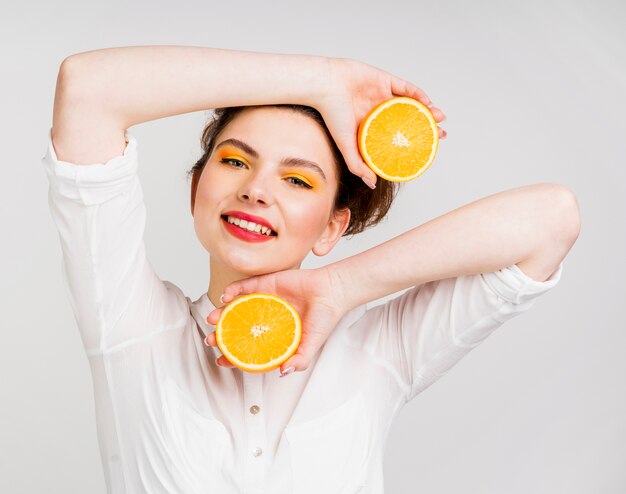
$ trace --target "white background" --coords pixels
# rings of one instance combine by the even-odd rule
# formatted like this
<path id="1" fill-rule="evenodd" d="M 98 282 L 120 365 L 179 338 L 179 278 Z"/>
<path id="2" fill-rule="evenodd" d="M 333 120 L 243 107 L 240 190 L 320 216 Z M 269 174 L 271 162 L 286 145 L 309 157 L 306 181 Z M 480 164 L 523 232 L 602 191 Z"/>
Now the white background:
<path id="1" fill-rule="evenodd" d="M 4 2 L 0 8 L 1 135 L 4 166 L 0 186 L 1 255 L 0 434 L 0 491 L 4 493 L 105 493 L 96 435 L 95 416 L 89 367 L 62 280 L 60 244 L 47 207 L 47 181 L 41 162 L 51 121 L 58 64 L 69 54 L 110 46 L 172 44 L 356 58 L 420 85 L 449 119 L 442 125 L 448 133 L 431 168 L 417 180 L 404 184 L 387 220 L 373 230 L 341 242 L 328 257 L 307 259 L 305 267 L 320 265 L 360 252 L 482 196 L 530 183 L 551 182 L 567 185 L 577 195 L 582 217 L 580 238 L 566 259 L 561 282 L 526 313 L 510 321 L 403 409 L 391 431 L 384 463 L 386 492 L 390 493 L 577 494 L 626 493 L 626 338 L 625 331 L 626 173 L 625 169 L 626 5 L 623 1 L 416 1 L 208 2 L 120 1 L 94 2 L 59 0 L 52 2 Z M 140 171 L 148 212 L 145 240 L 149 257 L 162 279 L 173 281 L 194 301 L 208 286 L 208 256 L 196 238 L 189 209 L 189 185 L 184 174 L 200 156 L 199 136 L 208 114 L 199 112 L 141 124 L 129 130 L 139 141 Z"/>

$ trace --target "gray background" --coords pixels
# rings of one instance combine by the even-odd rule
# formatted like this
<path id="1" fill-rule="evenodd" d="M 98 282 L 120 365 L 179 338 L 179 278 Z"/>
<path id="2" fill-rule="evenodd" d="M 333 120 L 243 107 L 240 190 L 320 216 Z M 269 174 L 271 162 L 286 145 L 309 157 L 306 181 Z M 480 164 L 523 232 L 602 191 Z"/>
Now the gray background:
<path id="1" fill-rule="evenodd" d="M 448 139 L 441 142 L 435 164 L 419 179 L 404 185 L 386 222 L 351 240 L 343 239 L 328 257 L 307 259 L 307 268 L 358 253 L 464 204 L 505 189 L 538 182 L 558 182 L 572 189 L 578 198 L 582 217 L 580 238 L 564 262 L 563 280 L 528 312 L 508 322 L 431 387 L 406 406 L 391 429 L 385 460 L 385 482 L 388 493 L 622 493 L 626 491 L 626 327 L 624 313 L 626 171 L 624 165 L 626 54 L 626 4 L 622 1 L 444 2 L 255 2 L 86 2 L 59 0 L 52 2 L 3 2 L 0 14 L 3 178 L 0 182 L 2 343 L 0 347 L 0 491 L 7 493 L 105 493 L 96 437 L 95 416 L 89 367 L 62 282 L 60 245 L 47 206 L 47 181 L 41 163 L 51 122 L 55 82 L 60 61 L 72 53 L 111 46 L 173 44 L 347 57 L 364 61 L 417 83 L 447 115 Z M 146 123 L 129 129 L 139 139 L 140 170 L 148 211 L 146 241 L 149 258 L 162 278 L 178 284 L 194 300 L 208 287 L 208 258 L 193 230 L 185 172 L 200 155 L 199 136 L 208 113 L 199 112 Z"/>

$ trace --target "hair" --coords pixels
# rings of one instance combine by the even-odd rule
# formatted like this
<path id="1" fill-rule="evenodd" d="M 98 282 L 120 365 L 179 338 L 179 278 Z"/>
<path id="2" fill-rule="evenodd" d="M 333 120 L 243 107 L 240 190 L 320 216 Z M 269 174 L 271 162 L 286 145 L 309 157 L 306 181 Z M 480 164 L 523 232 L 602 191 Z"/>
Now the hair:
<path id="1" fill-rule="evenodd" d="M 363 182 L 361 178 L 350 171 L 343 157 L 329 131 L 320 113 L 312 107 L 294 104 L 276 104 L 274 105 L 226 107 L 214 109 L 213 119 L 204 128 L 201 138 L 201 147 L 204 153 L 187 173 L 187 177 L 192 176 L 191 193 L 191 206 L 193 211 L 198 182 L 205 165 L 214 148 L 218 136 L 235 117 L 245 109 L 270 107 L 285 108 L 308 116 L 317 122 L 324 131 L 331 146 L 339 179 L 333 210 L 350 209 L 351 215 L 349 224 L 343 236 L 354 235 L 376 225 L 383 220 L 389 210 L 398 190 L 397 183 L 378 178 L 376 188 L 372 190 Z"/>

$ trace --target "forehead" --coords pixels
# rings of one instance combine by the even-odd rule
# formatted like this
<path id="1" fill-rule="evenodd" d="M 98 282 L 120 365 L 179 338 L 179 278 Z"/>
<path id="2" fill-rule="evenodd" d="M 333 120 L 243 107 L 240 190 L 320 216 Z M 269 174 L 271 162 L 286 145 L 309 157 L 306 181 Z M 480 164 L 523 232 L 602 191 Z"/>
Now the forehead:
<path id="1" fill-rule="evenodd" d="M 278 162 L 284 158 L 300 158 L 317 163 L 329 179 L 336 178 L 335 161 L 330 143 L 323 128 L 312 118 L 304 114 L 290 109 L 270 107 L 245 109 L 232 120 L 222 131 L 215 141 L 216 146 L 221 142 L 230 138 L 235 138 L 245 142 L 259 154 L 259 158 Z"/>

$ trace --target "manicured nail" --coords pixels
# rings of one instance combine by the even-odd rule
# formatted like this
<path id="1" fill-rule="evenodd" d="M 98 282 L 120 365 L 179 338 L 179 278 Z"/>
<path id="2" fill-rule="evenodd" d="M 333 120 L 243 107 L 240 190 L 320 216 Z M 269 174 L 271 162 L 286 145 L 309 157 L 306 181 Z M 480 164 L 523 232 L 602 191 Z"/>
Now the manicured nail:
<path id="1" fill-rule="evenodd" d="M 291 373 L 295 370 L 295 367 L 292 366 L 288 368 L 283 372 L 281 373 L 279 377 L 281 377 L 281 378 Z"/>
<path id="2" fill-rule="evenodd" d="M 368 179 L 369 178 L 363 177 L 362 178 L 362 179 L 366 185 L 372 189 L 375 189 L 376 187 L 377 186 Z"/>
<path id="3" fill-rule="evenodd" d="M 222 294 L 220 297 L 220 303 L 224 304 L 224 300 L 223 299 L 225 294 Z"/>
<path id="4" fill-rule="evenodd" d="M 216 357 L 215 363 L 217 366 L 221 366 L 218 362 L 219 356 L 217 359 Z"/>
<path id="5" fill-rule="evenodd" d="M 206 346 L 210 346 L 208 342 L 208 335 L 206 338 L 205 336 L 204 343 Z"/>

